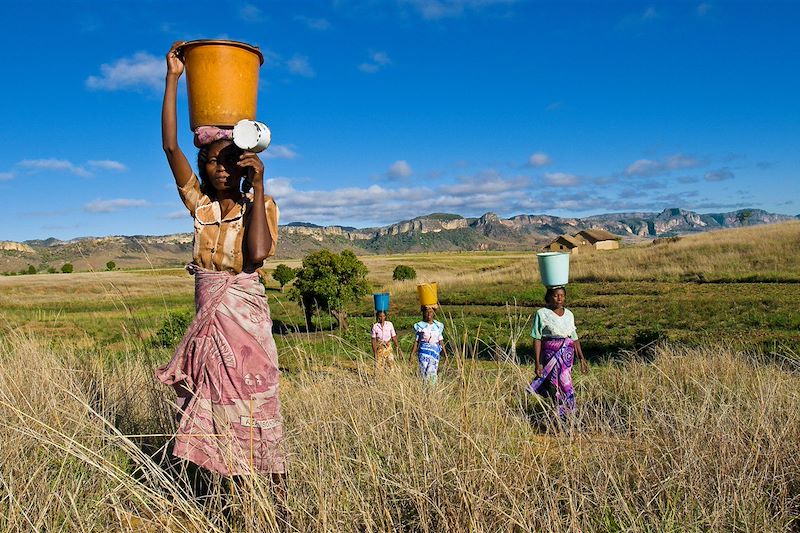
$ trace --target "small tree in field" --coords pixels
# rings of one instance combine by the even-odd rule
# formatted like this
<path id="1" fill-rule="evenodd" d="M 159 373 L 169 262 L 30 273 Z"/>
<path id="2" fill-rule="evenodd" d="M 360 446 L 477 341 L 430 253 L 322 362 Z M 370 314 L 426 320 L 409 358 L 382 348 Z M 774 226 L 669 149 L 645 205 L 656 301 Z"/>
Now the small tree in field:
<path id="1" fill-rule="evenodd" d="M 64 273 L 72 273 L 74 269 L 73 265 L 70 263 L 65 263 L 61 268 L 61 272 Z"/>
<path id="2" fill-rule="evenodd" d="M 26 273 L 31 275 L 37 273 L 37 269 L 35 266 L 31 265 L 29 265 L 27 270 Z"/>
<path id="3" fill-rule="evenodd" d="M 288 283 L 295 278 L 296 271 L 290 267 L 284 264 L 278 264 L 275 268 L 272 274 L 272 278 L 276 280 L 280 285 L 280 289 L 282 293 L 284 290 L 284 286 Z"/>
<path id="4" fill-rule="evenodd" d="M 108 271 L 111 271 L 116 269 L 116 263 L 112 260 L 113 261 L 109 261 L 106 263 L 106 267 Z"/>
<path id="5" fill-rule="evenodd" d="M 303 261 L 302 267 L 298 269 L 291 293 L 292 298 L 304 307 L 307 324 L 311 327 L 313 312 L 317 310 L 331 313 L 336 321 L 339 329 L 348 329 L 346 306 L 361 298 L 368 293 L 370 288 L 366 278 L 368 271 L 366 266 L 355 255 L 352 251 L 346 250 L 339 255 L 325 249 L 310 253 Z"/>
<path id="6" fill-rule="evenodd" d="M 411 280 L 416 279 L 416 272 L 414 268 L 410 266 L 404 265 L 399 265 L 394 268 L 392 279 L 396 281 Z"/>

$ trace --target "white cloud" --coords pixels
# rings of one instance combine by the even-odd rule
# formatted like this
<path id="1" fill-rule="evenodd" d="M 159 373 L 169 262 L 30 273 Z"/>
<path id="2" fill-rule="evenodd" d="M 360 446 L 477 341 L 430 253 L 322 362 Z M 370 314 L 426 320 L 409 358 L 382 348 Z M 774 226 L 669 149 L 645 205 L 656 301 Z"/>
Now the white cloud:
<path id="1" fill-rule="evenodd" d="M 291 145 L 277 145 L 271 144 L 267 150 L 267 151 L 262 154 L 265 159 L 295 159 L 298 155 Z"/>
<path id="2" fill-rule="evenodd" d="M 3 181 L 13 179 L 16 175 L 12 172 L 0 172 L 0 181 Z"/>
<path id="3" fill-rule="evenodd" d="M 728 167 L 724 167 L 717 170 L 706 172 L 704 175 L 705 180 L 713 182 L 722 181 L 735 178 L 734 174 Z"/>
<path id="4" fill-rule="evenodd" d="M 387 177 L 394 179 L 402 179 L 410 177 L 413 173 L 412 169 L 408 162 L 404 160 L 397 160 L 390 166 L 387 172 Z"/>
<path id="5" fill-rule="evenodd" d="M 92 174 L 83 167 L 73 164 L 71 161 L 52 158 L 43 159 L 23 160 L 17 163 L 17 167 L 34 172 L 39 171 L 66 171 L 78 176 L 85 177 L 90 177 Z"/>
<path id="6" fill-rule="evenodd" d="M 546 166 L 552 163 L 551 159 L 546 153 L 540 152 L 536 152 L 531 155 L 528 160 L 528 166 L 535 167 L 539 167 Z"/>
<path id="7" fill-rule="evenodd" d="M 104 64 L 100 66 L 101 76 L 88 76 L 85 83 L 87 88 L 94 90 L 106 90 L 110 91 L 123 90 L 140 90 L 144 88 L 158 90 L 163 87 L 165 71 L 165 61 L 145 52 L 138 52 L 131 57 L 119 59 L 111 64 Z"/>
<path id="8" fill-rule="evenodd" d="M 84 210 L 91 213 L 110 213 L 129 208 L 147 207 L 150 205 L 147 201 L 139 199 L 128 199 L 120 198 L 122 199 L 100 200 L 96 200 L 88 203 L 83 206 Z"/>
<path id="9" fill-rule="evenodd" d="M 387 53 L 382 51 L 369 51 L 369 61 L 362 63 L 357 67 L 363 72 L 368 73 L 375 73 L 391 63 L 391 61 Z"/>
<path id="10" fill-rule="evenodd" d="M 294 19 L 306 25 L 310 29 L 319 31 L 323 31 L 329 29 L 331 25 L 329 21 L 323 18 L 314 18 L 303 16 L 296 16 Z"/>
<path id="11" fill-rule="evenodd" d="M 124 164 L 117 161 L 111 160 L 91 160 L 87 162 L 88 166 L 104 170 L 120 171 L 120 172 L 128 170 Z"/>
<path id="12" fill-rule="evenodd" d="M 579 176 L 570 173 L 558 172 L 551 173 L 547 172 L 544 175 L 545 181 L 547 185 L 561 187 L 566 187 L 575 186 L 579 184 L 581 180 Z"/>
<path id="13" fill-rule="evenodd" d="M 693 168 L 705 165 L 705 161 L 696 158 L 682 154 L 674 154 L 662 160 L 640 159 L 632 163 L 625 169 L 624 174 L 630 177 L 652 177 L 667 174 L 674 170 Z"/>
<path id="14" fill-rule="evenodd" d="M 337 224 L 360 223 L 366 220 L 381 224 L 414 217 L 426 212 L 448 211 L 477 217 L 487 211 L 501 208 L 507 211 L 518 212 L 545 207 L 548 203 L 538 197 L 532 197 L 527 189 L 530 179 L 525 177 L 504 179 L 489 172 L 463 178 L 458 183 L 433 187 L 424 186 L 406 187 L 388 187 L 377 185 L 327 190 L 298 190 L 294 188 L 292 179 L 281 177 L 267 180 L 265 190 L 274 196 L 281 210 L 283 222 L 301 221 L 325 224 L 332 223 Z"/>
<path id="15" fill-rule="evenodd" d="M 306 56 L 295 54 L 286 63 L 288 70 L 293 74 L 309 78 L 313 77 L 317 74 L 310 64 L 308 57 Z"/>
<path id="16" fill-rule="evenodd" d="M 406 4 L 412 6 L 424 19 L 431 20 L 435 20 L 462 16 L 467 10 L 477 11 L 483 8 L 500 5 L 512 5 L 516 0 L 399 0 L 401 4 Z"/>
<path id="17" fill-rule="evenodd" d="M 453 185 L 444 185 L 439 188 L 440 192 L 454 196 L 489 195 L 499 195 L 504 193 L 513 192 L 517 193 L 522 192 L 530 185 L 530 179 L 526 177 L 520 177 L 509 179 L 502 178 L 498 175 L 493 177 L 483 177 L 480 175 L 467 179 L 462 179 L 461 182 Z"/>

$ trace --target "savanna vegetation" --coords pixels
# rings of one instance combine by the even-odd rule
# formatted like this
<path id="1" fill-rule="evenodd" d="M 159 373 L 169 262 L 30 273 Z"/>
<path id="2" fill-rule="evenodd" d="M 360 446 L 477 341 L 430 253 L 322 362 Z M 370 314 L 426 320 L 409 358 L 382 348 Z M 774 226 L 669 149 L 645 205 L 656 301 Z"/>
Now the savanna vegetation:
<path id="1" fill-rule="evenodd" d="M 336 319 L 320 308 L 312 318 L 318 328 L 308 329 L 303 309 L 265 272 L 282 367 L 282 398 L 290 463 L 287 516 L 280 516 L 283 531 L 788 531 L 800 527 L 800 270 L 799 222 L 703 234 L 674 241 L 574 257 L 568 299 L 593 369 L 575 377 L 579 414 L 566 425 L 553 418 L 548 405 L 522 392 L 531 375 L 530 317 L 543 299 L 532 253 L 460 253 L 362 257 L 372 289 L 392 292 L 391 318 L 408 353 L 410 324 L 419 319 L 414 281 L 392 281 L 396 265 L 414 265 L 419 281 L 438 281 L 450 356 L 436 387 L 423 387 L 408 364 L 390 378 L 373 375 L 368 335 L 373 310 L 367 296 L 347 303 L 348 330 L 335 329 Z M 0 516 L 1 531 L 148 531 L 279 530 L 268 481 L 255 478 L 238 487 L 207 479 L 169 459 L 169 443 L 175 428 L 171 390 L 153 381 L 153 368 L 167 360 L 193 312 L 192 280 L 182 269 L 0 278 Z M 204 506 L 195 498 L 199 492 L 210 496 Z"/>

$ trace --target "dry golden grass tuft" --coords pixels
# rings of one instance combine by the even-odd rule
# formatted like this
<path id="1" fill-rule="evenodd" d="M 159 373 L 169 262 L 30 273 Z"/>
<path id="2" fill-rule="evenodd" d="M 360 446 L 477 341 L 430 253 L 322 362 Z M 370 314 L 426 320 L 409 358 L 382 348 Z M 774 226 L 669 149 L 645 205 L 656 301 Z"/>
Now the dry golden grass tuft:
<path id="1" fill-rule="evenodd" d="M 522 393 L 529 370 L 512 364 L 480 365 L 454 353 L 438 387 L 423 387 L 409 369 L 376 380 L 369 364 L 296 374 L 282 383 L 290 468 L 286 531 L 762 531 L 784 531 L 797 527 L 800 516 L 800 376 L 796 367 L 783 367 L 722 346 L 693 351 L 661 346 L 650 363 L 632 357 L 577 379 L 579 415 L 565 426 L 550 417 L 548 407 Z M 0 352 L 0 531 L 224 531 L 276 531 L 278 526 L 268 481 L 257 478 L 235 490 L 223 481 L 211 482 L 206 506 L 194 498 L 183 473 L 175 470 L 163 448 L 173 430 L 170 390 L 152 382 L 153 362 L 141 353 L 128 353 L 122 361 L 75 357 L 68 347 L 51 347 L 29 338 L 7 337 Z"/>

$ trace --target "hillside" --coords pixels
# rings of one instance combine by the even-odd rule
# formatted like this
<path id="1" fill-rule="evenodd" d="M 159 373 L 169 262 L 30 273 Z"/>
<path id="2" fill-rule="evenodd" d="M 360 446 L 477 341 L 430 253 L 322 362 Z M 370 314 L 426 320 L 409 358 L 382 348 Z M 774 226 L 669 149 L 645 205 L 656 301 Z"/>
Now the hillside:
<path id="1" fill-rule="evenodd" d="M 678 208 L 670 208 L 658 213 L 621 213 L 597 215 L 583 218 L 566 218 L 547 215 L 518 215 L 505 219 L 489 212 L 478 218 L 466 218 L 456 214 L 435 213 L 381 227 L 359 229 L 341 226 L 322 226 L 300 222 L 282 226 L 277 260 L 298 259 L 312 251 L 323 247 L 337 251 L 349 248 L 360 254 L 385 254 L 426 251 L 509 250 L 528 250 L 542 246 L 558 235 L 565 233 L 573 234 L 583 229 L 602 228 L 631 241 L 793 220 L 797 218 L 756 209 L 746 209 L 725 213 L 701 214 Z M 53 238 L 21 242 L 0 241 L 0 272 L 18 272 L 32 265 L 42 272 L 50 268 L 59 269 L 64 263 L 71 262 L 77 270 L 103 270 L 108 261 L 114 261 L 118 268 L 179 267 L 191 259 L 192 235 L 188 233 L 161 236 L 123 236 L 87 237 L 64 241 Z"/>

